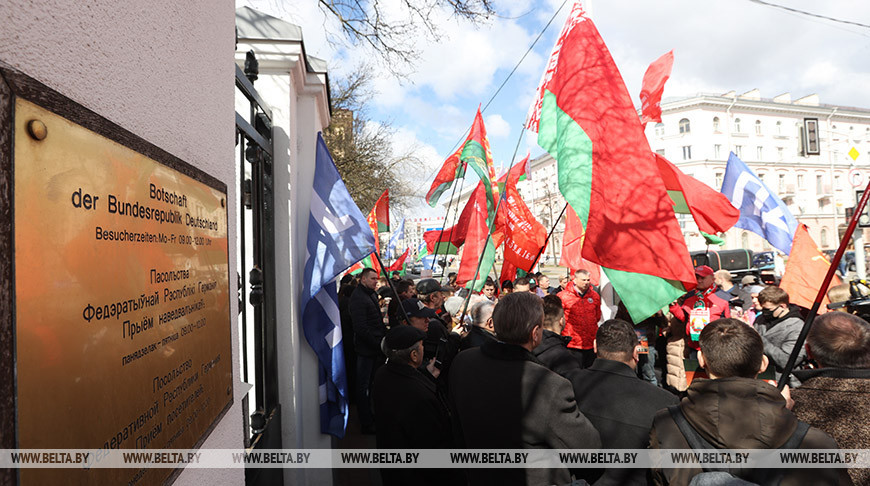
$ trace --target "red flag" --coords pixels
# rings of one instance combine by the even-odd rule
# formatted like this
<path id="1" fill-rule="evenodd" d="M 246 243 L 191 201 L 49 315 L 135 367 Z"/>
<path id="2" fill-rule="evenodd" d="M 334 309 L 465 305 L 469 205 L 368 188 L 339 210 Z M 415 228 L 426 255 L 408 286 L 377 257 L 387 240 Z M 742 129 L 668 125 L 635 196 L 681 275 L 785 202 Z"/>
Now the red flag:
<path id="1" fill-rule="evenodd" d="M 517 273 L 517 268 L 509 261 L 505 259 L 502 266 L 498 284 L 499 288 L 501 288 L 501 284 L 507 280 L 513 281 L 516 277 Z"/>
<path id="2" fill-rule="evenodd" d="M 584 240 L 584 234 L 582 223 L 573 209 L 569 205 L 565 213 L 565 230 L 563 236 L 560 265 L 569 268 L 572 273 L 577 270 L 584 269 L 589 271 L 592 284 L 597 286 L 600 282 L 600 266 L 587 260 L 582 257 L 582 248 Z"/>
<path id="3" fill-rule="evenodd" d="M 490 241 L 484 252 L 484 247 L 489 229 L 487 221 L 488 214 L 485 187 L 480 185 L 475 190 L 464 209 L 457 227 L 463 224 L 463 216 L 467 216 L 467 234 L 459 271 L 457 275 L 457 285 L 463 286 L 474 277 L 478 264 L 478 259 L 483 256 L 484 262 L 478 275 L 475 288 L 482 286 L 482 282 L 492 267 L 487 265 L 494 261 L 496 248 L 503 242 L 505 234 L 504 225 L 500 222 L 500 218 L 496 218 L 495 225 Z M 521 175 L 525 172 L 525 163 L 513 164 L 510 171 L 497 180 L 498 184 L 508 184 L 508 180 L 513 181 L 514 188 Z M 500 208 L 499 213 L 503 213 Z"/>
<path id="4" fill-rule="evenodd" d="M 808 233 L 806 225 L 799 224 L 795 234 L 791 251 L 780 286 L 784 290 L 789 294 L 790 302 L 806 308 L 811 308 L 814 302 L 820 286 L 824 279 L 830 266 L 828 260 L 817 246 Z M 819 309 L 819 313 L 826 312 L 829 301 L 826 294 Z M 840 285 L 840 280 L 835 274 L 831 286 Z"/>
<path id="5" fill-rule="evenodd" d="M 389 231 L 389 199 L 388 190 L 385 190 L 367 216 L 367 221 L 374 237 L 376 253 L 380 255 L 379 228 L 385 227 L 385 231 Z M 371 267 L 380 274 L 382 270 L 377 258 L 373 258 L 369 255 L 359 262 L 353 265 L 347 272 L 354 275 L 366 267 Z"/>
<path id="6" fill-rule="evenodd" d="M 734 207 L 726 196 L 694 178 L 685 174 L 672 163 L 656 152 L 655 156 L 665 187 L 674 203 L 674 212 L 684 214 L 691 214 L 701 231 L 710 234 L 724 232 L 731 228 L 737 221 L 740 215 L 740 210 Z"/>
<path id="7" fill-rule="evenodd" d="M 649 121 L 661 122 L 661 100 L 665 83 L 669 78 L 672 69 L 674 58 L 673 51 L 669 51 L 651 64 L 646 71 L 643 78 L 640 96 L 642 107 L 642 112 L 641 123 L 645 125 Z"/>
<path id="8" fill-rule="evenodd" d="M 483 182 L 479 182 L 466 203 L 455 225 L 451 227 L 446 227 L 442 230 L 433 230 L 425 232 L 423 236 L 429 252 L 435 254 L 435 244 L 440 241 L 438 253 L 445 253 L 454 254 L 465 243 L 474 207 L 476 201 L 484 205 L 486 204 L 486 194 Z M 526 172 L 526 164 L 520 163 L 512 166 L 509 174 L 504 174 L 497 180 L 500 190 L 504 185 L 509 177 L 518 180 Z M 498 225 L 495 231 L 499 230 Z"/>
<path id="9" fill-rule="evenodd" d="M 520 196 L 516 186 L 519 179 L 525 170 L 526 165 L 525 160 L 519 164 L 518 169 L 511 170 L 505 185 L 505 199 L 500 206 L 497 225 L 500 231 L 504 236 L 504 258 L 518 268 L 528 271 L 533 267 L 542 247 L 546 244 L 547 234 L 546 228 L 539 222 L 535 218 Z"/>
<path id="10" fill-rule="evenodd" d="M 472 208 L 466 241 L 462 251 L 459 270 L 457 274 L 456 285 L 461 287 L 473 279 L 478 268 L 478 262 L 483 254 L 484 264 L 494 259 L 495 249 L 502 243 L 503 235 L 499 232 L 493 231 L 489 244 L 484 247 L 490 230 L 487 221 L 488 212 L 485 200 L 469 201 Z M 477 276 L 477 281 L 485 279 L 491 268 L 480 264 L 480 272 Z"/>
<path id="11" fill-rule="evenodd" d="M 406 249 L 401 256 L 397 258 L 397 260 L 390 265 L 387 269 L 388 272 L 397 271 L 401 271 L 403 267 L 405 261 L 409 255 L 410 248 L 406 248 Z"/>

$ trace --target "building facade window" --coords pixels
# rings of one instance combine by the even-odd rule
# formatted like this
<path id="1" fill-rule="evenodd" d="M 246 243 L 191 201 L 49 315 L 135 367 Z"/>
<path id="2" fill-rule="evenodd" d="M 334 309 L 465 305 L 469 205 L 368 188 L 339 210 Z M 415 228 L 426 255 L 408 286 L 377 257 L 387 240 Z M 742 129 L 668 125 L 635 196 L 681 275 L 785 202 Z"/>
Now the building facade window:
<path id="1" fill-rule="evenodd" d="M 683 146 L 682 148 L 682 152 L 683 160 L 690 160 L 692 156 L 691 155 L 691 146 Z"/>
<path id="2" fill-rule="evenodd" d="M 828 232 L 827 228 L 822 228 L 820 234 L 820 244 L 823 248 L 828 246 Z"/>
<path id="3" fill-rule="evenodd" d="M 801 190 L 805 189 L 805 178 L 804 174 L 797 174 L 797 183 L 798 189 L 802 189 Z"/>
<path id="4" fill-rule="evenodd" d="M 660 122 L 655 125 L 655 135 L 658 136 L 663 136 L 664 134 L 664 124 Z"/>
<path id="5" fill-rule="evenodd" d="M 744 249 L 749 249 L 749 237 L 748 232 L 744 231 L 741 236 L 741 247 Z"/>
<path id="6" fill-rule="evenodd" d="M 720 172 L 716 172 L 715 175 L 715 184 L 714 188 L 719 189 L 721 189 L 723 183 L 724 173 Z"/>
<path id="7" fill-rule="evenodd" d="M 842 183 L 841 176 L 839 175 L 835 175 L 834 178 L 834 186 L 836 190 L 842 190 Z"/>
<path id="8" fill-rule="evenodd" d="M 784 159 L 784 147 L 777 147 L 777 157 L 778 161 L 782 162 Z"/>
<path id="9" fill-rule="evenodd" d="M 719 144 L 715 144 L 714 147 L 714 158 L 716 159 L 720 159 L 721 157 L 721 145 Z"/>
<path id="10" fill-rule="evenodd" d="M 821 175 L 816 175 L 816 193 L 819 195 L 823 194 L 823 176 Z"/>
<path id="11" fill-rule="evenodd" d="M 719 117 L 714 117 L 713 120 L 713 131 L 715 132 L 719 132 L 720 128 L 720 121 Z"/>
<path id="12" fill-rule="evenodd" d="M 762 161 L 763 159 L 763 150 L 762 146 L 757 146 L 756 149 L 756 157 L 758 161 Z"/>
<path id="13" fill-rule="evenodd" d="M 682 134 L 686 134 L 690 133 L 690 123 L 688 119 L 684 118 L 679 121 L 679 133 Z"/>
<path id="14" fill-rule="evenodd" d="M 740 118 L 736 118 L 734 121 L 734 131 L 737 133 L 741 133 L 741 120 Z"/>
<path id="15" fill-rule="evenodd" d="M 760 120 L 756 120 L 755 123 L 755 131 L 756 135 L 762 135 L 762 124 Z"/>
<path id="16" fill-rule="evenodd" d="M 758 176 L 762 183 L 766 184 L 765 177 L 766 179 L 766 173 L 762 172 L 760 172 L 759 171 Z"/>
<path id="17" fill-rule="evenodd" d="M 656 150 L 656 152 L 657 154 L 662 156 L 663 158 L 665 155 L 665 149 L 660 149 Z"/>
<path id="18" fill-rule="evenodd" d="M 776 133 L 776 135 L 782 135 L 782 123 L 781 121 L 777 121 L 775 125 Z"/>
<path id="19" fill-rule="evenodd" d="M 742 160 L 743 154 L 742 150 L 744 146 L 740 145 L 736 145 L 735 148 L 735 155 Z"/>
<path id="20" fill-rule="evenodd" d="M 785 193 L 786 189 L 786 175 L 782 173 L 778 174 L 778 191 L 780 194 Z"/>

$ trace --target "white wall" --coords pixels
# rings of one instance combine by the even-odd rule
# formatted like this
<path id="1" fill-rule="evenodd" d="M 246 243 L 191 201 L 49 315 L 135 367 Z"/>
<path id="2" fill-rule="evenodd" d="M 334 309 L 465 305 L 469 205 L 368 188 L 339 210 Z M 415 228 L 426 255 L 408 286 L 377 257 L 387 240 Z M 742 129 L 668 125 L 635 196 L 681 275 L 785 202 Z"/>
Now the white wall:
<path id="1" fill-rule="evenodd" d="M 277 341 L 283 448 L 308 448 L 327 449 L 332 447 L 332 437 L 321 433 L 317 358 L 302 333 L 299 299 L 302 289 L 302 276 L 306 255 L 307 230 L 315 162 L 316 136 L 329 122 L 328 104 L 325 73 L 309 73 L 302 61 L 300 44 L 288 41 L 252 41 L 241 38 L 236 55 L 237 62 L 241 65 L 248 50 L 253 49 L 257 55 L 260 69 L 255 88 L 272 110 L 274 149 L 274 180 L 276 241 L 275 245 L 277 309 Z M 327 469 L 284 469 L 285 484 L 332 484 L 332 472 Z"/>
<path id="2" fill-rule="evenodd" d="M 234 126 L 233 93 L 234 5 L 232 1 L 122 0 L 3 0 L 0 4 L 0 60 L 20 70 L 150 142 L 223 181 L 227 184 L 229 202 L 237 199 L 234 171 Z M 201 447 L 206 448 L 241 447 L 243 434 L 238 370 L 239 348 L 237 333 L 233 332 L 234 404 Z M 175 484 L 239 485 L 244 483 L 243 470 L 189 469 L 182 472 Z M 228 216 L 228 241 L 236 241 L 235 215 L 231 204 Z M 236 328 L 237 303 L 232 298 L 231 325 Z M 230 251 L 229 269 L 237 268 L 236 255 Z M 230 295 L 236 295 L 236 281 L 230 278 Z"/>

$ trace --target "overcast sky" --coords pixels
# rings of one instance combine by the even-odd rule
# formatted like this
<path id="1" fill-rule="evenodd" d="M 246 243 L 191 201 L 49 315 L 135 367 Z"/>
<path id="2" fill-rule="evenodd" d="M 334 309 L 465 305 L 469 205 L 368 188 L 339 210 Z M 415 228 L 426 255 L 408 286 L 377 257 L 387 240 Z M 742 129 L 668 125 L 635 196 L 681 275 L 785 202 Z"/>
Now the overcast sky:
<path id="1" fill-rule="evenodd" d="M 584 2 L 620 70 L 636 106 L 643 74 L 649 63 L 671 49 L 675 53 L 674 69 L 663 94 L 667 97 L 689 96 L 701 92 L 720 94 L 734 89 L 739 94 L 757 87 L 767 99 L 789 91 L 794 99 L 817 92 L 822 103 L 870 108 L 870 29 L 793 13 L 744 0 L 716 1 L 688 0 L 595 0 Z M 427 164 L 425 180 L 418 176 L 415 189 L 424 195 L 438 168 L 471 124 L 478 104 L 486 104 L 559 7 L 563 0 L 496 0 L 497 17 L 478 27 L 444 16 L 440 21 L 442 41 L 419 40 L 422 57 L 411 74 L 400 80 L 376 65 L 376 95 L 372 101 L 371 119 L 390 121 L 397 130 L 397 144 L 414 147 Z M 567 4 L 483 115 L 496 164 L 507 166 L 521 135 L 521 128 L 545 64 L 573 0 Z M 240 0 L 238 6 L 246 5 L 302 26 L 307 52 L 328 61 L 331 76 L 341 76 L 373 54 L 364 48 L 328 41 L 340 35 L 333 19 L 320 10 L 315 0 Z M 775 3 L 829 17 L 870 25 L 870 2 L 851 0 L 808 1 L 770 0 Z M 535 156 L 543 152 L 535 143 L 535 134 L 524 134 L 517 160 L 528 150 Z"/>

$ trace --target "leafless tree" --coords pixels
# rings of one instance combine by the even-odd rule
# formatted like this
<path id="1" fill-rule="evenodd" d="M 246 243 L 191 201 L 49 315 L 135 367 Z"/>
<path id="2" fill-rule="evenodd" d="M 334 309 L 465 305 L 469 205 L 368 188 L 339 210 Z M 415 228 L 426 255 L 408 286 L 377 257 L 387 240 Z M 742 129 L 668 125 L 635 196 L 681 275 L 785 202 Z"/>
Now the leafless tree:
<path id="1" fill-rule="evenodd" d="M 324 138 L 332 154 L 338 169 L 351 195 L 360 208 L 365 212 L 373 206 L 385 189 L 390 189 L 390 201 L 392 209 L 400 209 L 408 206 L 412 197 L 411 190 L 413 185 L 403 176 L 423 166 L 422 162 L 415 156 L 413 146 L 402 152 L 398 152 L 393 142 L 394 131 L 389 123 L 372 121 L 368 118 L 366 106 L 371 98 L 370 77 L 371 70 L 364 66 L 358 66 L 347 78 L 334 81 L 331 87 L 333 118 L 331 125 L 324 131 Z"/>
<path id="2" fill-rule="evenodd" d="M 352 42 L 366 44 L 378 54 L 386 67 L 396 74 L 400 74 L 402 69 L 413 64 L 418 58 L 419 53 L 415 45 L 416 40 L 424 36 L 434 41 L 441 38 L 437 25 L 437 17 L 442 12 L 447 12 L 456 17 L 473 22 L 481 22 L 487 20 L 494 12 L 492 0 L 399 0 L 395 2 L 387 2 L 380 0 L 361 1 L 357 0 L 318 0 L 322 9 L 336 17 L 346 38 Z"/>

